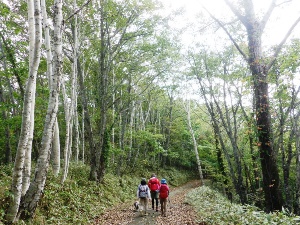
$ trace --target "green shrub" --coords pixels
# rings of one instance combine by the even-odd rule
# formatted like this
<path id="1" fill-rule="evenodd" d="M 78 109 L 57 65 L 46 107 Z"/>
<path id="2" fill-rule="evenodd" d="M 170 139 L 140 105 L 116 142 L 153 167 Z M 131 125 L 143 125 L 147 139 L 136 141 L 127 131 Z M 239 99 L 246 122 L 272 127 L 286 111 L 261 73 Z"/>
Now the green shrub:
<path id="1" fill-rule="evenodd" d="M 249 205 L 244 205 L 232 204 L 222 195 L 218 192 L 211 189 L 207 186 L 203 186 L 198 188 L 197 188 L 187 194 L 186 199 L 187 202 L 195 207 L 199 216 L 199 220 L 206 224 L 231 225 L 267 225 L 271 224 L 278 225 L 295 225 L 300 223 L 300 217 L 292 215 L 286 211 L 279 212 L 267 214 L 258 209 L 257 207 Z"/>

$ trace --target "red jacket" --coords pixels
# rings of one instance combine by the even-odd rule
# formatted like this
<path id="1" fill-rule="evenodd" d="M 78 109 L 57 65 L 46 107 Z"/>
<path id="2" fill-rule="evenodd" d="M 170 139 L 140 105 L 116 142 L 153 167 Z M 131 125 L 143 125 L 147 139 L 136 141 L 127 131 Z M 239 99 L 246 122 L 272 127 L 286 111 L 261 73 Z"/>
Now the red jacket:
<path id="1" fill-rule="evenodd" d="M 164 199 L 166 199 L 168 197 L 169 193 L 169 188 L 167 184 L 161 184 L 159 191 L 160 195 L 159 193 L 159 198 Z"/>
<path id="2" fill-rule="evenodd" d="M 149 187 L 151 191 L 155 191 L 159 190 L 160 186 L 160 181 L 155 177 L 153 177 L 149 179 L 148 184 Z"/>

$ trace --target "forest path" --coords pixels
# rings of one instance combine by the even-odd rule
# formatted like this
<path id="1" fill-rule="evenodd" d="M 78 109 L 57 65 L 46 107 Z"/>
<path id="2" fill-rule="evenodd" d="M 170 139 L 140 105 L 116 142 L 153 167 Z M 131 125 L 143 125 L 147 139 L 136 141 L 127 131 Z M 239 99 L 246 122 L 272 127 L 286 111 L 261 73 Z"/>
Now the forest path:
<path id="1" fill-rule="evenodd" d="M 157 212 L 151 209 L 148 209 L 148 216 L 141 216 L 139 212 L 134 211 L 133 203 L 134 201 L 120 204 L 111 209 L 106 211 L 95 220 L 94 224 L 97 225 L 193 225 L 200 224 L 196 222 L 197 215 L 192 206 L 186 204 L 184 200 L 186 193 L 199 186 L 200 182 L 197 180 L 193 180 L 183 185 L 176 187 L 170 187 L 170 201 L 167 206 L 167 217 L 162 217 L 160 212 Z M 148 207 L 152 205 L 148 201 Z"/>

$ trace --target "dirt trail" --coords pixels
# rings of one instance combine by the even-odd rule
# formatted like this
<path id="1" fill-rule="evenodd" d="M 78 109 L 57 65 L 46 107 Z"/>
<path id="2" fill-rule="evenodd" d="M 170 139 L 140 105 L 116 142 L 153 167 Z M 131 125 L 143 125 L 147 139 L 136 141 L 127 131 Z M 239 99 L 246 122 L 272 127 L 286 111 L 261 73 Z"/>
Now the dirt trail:
<path id="1" fill-rule="evenodd" d="M 199 181 L 191 181 L 181 186 L 173 188 L 170 188 L 170 201 L 167 207 L 167 217 L 162 217 L 159 212 L 157 212 L 151 209 L 148 209 L 148 216 L 141 216 L 139 212 L 134 212 L 133 202 L 129 202 L 125 203 L 119 205 L 114 208 L 107 211 L 95 220 L 95 225 L 193 225 L 200 224 L 195 222 L 196 220 L 196 213 L 192 207 L 184 202 L 185 194 L 191 190 L 199 186 Z M 148 207 L 151 206 L 148 202 Z"/>

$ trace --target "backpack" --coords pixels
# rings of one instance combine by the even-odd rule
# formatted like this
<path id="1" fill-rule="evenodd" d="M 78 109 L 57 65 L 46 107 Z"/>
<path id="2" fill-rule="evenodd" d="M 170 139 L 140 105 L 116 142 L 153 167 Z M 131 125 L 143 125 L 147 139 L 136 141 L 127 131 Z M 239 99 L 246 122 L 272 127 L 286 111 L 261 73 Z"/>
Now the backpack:
<path id="1" fill-rule="evenodd" d="M 158 190 L 159 186 L 159 180 L 156 178 L 151 178 L 149 182 L 150 184 L 150 189 L 151 191 L 155 191 Z"/>
<path id="2" fill-rule="evenodd" d="M 148 195 L 148 186 L 146 185 L 139 185 L 139 197 L 142 198 L 146 198 Z"/>
<path id="3" fill-rule="evenodd" d="M 169 187 L 166 185 L 162 184 L 160 188 L 160 193 L 159 197 L 162 199 L 166 199 L 168 197 L 169 191 Z"/>

